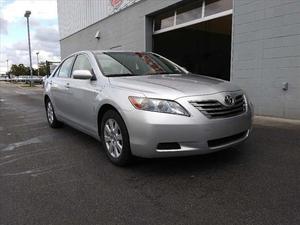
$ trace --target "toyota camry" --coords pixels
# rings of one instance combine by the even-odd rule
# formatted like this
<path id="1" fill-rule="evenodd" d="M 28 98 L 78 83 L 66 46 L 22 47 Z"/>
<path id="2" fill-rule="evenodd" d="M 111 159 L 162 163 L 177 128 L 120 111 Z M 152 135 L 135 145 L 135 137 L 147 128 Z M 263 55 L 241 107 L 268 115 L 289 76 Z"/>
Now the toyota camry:
<path id="1" fill-rule="evenodd" d="M 237 86 L 226 81 L 201 75 L 192 74 L 182 67 L 155 53 L 111 51 L 81 51 L 68 56 L 53 72 L 45 82 L 44 99 L 47 118 L 50 127 L 57 128 L 64 123 L 69 125 L 100 140 L 109 159 L 116 165 L 125 165 L 135 156 L 148 158 L 182 156 L 205 154 L 225 149 L 242 142 L 248 138 L 252 122 L 253 106 L 246 94 Z"/>

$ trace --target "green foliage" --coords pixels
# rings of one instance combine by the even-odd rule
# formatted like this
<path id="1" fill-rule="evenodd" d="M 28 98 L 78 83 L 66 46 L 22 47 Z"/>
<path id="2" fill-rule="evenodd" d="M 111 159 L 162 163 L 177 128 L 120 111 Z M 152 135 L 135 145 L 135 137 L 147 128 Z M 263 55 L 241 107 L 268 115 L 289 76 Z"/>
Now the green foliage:
<path id="1" fill-rule="evenodd" d="M 13 64 L 11 67 L 11 68 L 9 73 L 14 75 L 17 76 L 26 75 L 30 75 L 30 71 L 29 67 L 24 66 L 24 64 L 18 64 L 20 65 Z"/>
<path id="2" fill-rule="evenodd" d="M 45 62 L 41 62 L 39 65 L 39 72 L 40 76 L 44 76 L 47 75 L 47 66 Z"/>
<path id="3" fill-rule="evenodd" d="M 13 75 L 18 76 L 30 75 L 30 68 L 25 66 L 24 67 L 24 64 L 15 65 L 17 64 L 12 64 L 11 68 L 9 72 L 9 73 Z M 39 74 L 40 76 L 44 76 L 47 75 L 47 66 L 45 62 L 41 62 L 39 65 Z M 38 75 L 38 73 L 37 69 L 33 69 L 33 75 Z"/>

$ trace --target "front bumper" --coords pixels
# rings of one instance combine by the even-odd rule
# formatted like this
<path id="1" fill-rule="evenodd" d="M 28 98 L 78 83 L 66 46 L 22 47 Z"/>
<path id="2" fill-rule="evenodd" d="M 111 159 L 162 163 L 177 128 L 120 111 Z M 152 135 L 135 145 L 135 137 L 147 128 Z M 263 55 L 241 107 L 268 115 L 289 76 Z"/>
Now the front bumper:
<path id="1" fill-rule="evenodd" d="M 185 156 L 211 153 L 240 143 L 244 141 L 248 138 L 251 129 L 252 121 L 252 110 L 250 105 L 248 105 L 246 111 L 239 115 L 227 118 L 209 119 L 188 102 L 196 97 L 184 98 L 175 100 L 178 102 L 190 112 L 190 117 L 168 114 L 136 110 L 125 112 L 125 120 L 130 137 L 131 149 L 133 155 L 147 158 L 162 157 Z M 176 143 L 180 145 L 180 148 L 169 148 L 163 149 L 157 146 L 160 144 L 167 144 L 170 143 Z"/>

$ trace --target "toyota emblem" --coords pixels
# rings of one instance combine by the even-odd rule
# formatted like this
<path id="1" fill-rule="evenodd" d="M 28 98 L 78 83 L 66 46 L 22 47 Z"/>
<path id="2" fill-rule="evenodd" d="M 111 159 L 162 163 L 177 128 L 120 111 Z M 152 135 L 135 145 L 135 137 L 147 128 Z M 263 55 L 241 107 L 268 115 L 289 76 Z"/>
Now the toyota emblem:
<path id="1" fill-rule="evenodd" d="M 229 95 L 227 95 L 226 94 L 225 99 L 224 101 L 226 105 L 230 106 L 234 105 L 234 102 L 235 104 L 234 98 Z"/>

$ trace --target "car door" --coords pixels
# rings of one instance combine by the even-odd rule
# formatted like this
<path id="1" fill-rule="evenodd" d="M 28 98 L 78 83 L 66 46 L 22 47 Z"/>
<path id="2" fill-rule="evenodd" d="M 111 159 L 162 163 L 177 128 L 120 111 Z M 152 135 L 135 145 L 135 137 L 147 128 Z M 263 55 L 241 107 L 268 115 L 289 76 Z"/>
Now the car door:
<path id="1" fill-rule="evenodd" d="M 74 79 L 72 75 L 69 84 L 69 91 L 71 92 L 71 96 L 69 100 L 68 114 L 72 120 L 82 128 L 86 130 L 94 133 L 97 129 L 97 114 L 96 109 L 97 103 L 96 98 L 99 91 L 97 88 L 97 81 L 95 76 L 91 79 L 85 80 L 87 79 Z M 76 58 L 72 71 L 73 72 L 77 70 L 89 70 L 92 75 L 94 70 L 92 67 L 88 55 L 84 54 L 79 54 Z"/>
<path id="2" fill-rule="evenodd" d="M 68 119 L 68 117 L 67 110 L 68 112 L 70 94 L 69 87 L 70 77 L 71 71 L 75 57 L 76 56 L 72 56 L 65 60 L 61 65 L 59 71 L 58 71 L 56 76 L 52 78 L 50 82 L 51 88 L 51 92 L 52 102 L 54 105 L 55 110 L 59 117 L 64 117 L 62 118 Z"/>

